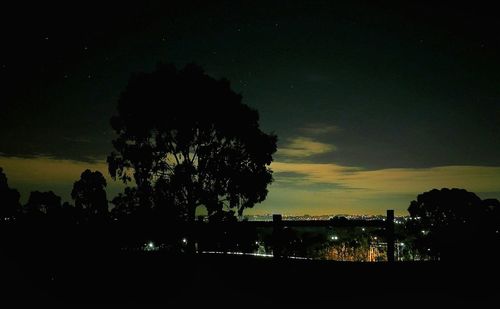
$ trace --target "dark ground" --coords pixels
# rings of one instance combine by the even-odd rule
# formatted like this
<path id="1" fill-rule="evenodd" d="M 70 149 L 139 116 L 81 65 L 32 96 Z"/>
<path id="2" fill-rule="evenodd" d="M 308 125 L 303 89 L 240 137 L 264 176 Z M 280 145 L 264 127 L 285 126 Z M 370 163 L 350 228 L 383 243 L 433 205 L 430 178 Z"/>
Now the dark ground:
<path id="1" fill-rule="evenodd" d="M 373 305 L 378 308 L 388 302 L 389 307 L 423 306 L 427 307 L 463 304 L 496 306 L 499 295 L 499 267 L 480 263 L 475 265 L 432 263 L 359 263 L 303 260 L 279 260 L 247 256 L 201 255 L 197 256 L 173 255 L 157 252 L 126 252 L 83 254 L 74 252 L 70 253 L 62 251 L 56 257 L 26 252 L 20 253 L 1 254 L 2 272 L 1 301 L 19 304 L 34 303 L 38 305 L 56 303 L 163 304 L 198 304 L 247 305 L 258 306 L 268 304 L 332 304 Z"/>

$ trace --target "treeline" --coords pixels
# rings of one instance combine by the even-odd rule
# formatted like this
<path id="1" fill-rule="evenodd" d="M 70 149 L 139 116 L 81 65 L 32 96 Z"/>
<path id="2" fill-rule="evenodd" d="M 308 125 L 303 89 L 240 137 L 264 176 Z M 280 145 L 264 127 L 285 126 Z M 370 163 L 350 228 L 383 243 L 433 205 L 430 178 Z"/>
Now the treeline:
<path id="1" fill-rule="evenodd" d="M 182 216 L 175 216 L 169 210 L 173 205 L 165 205 L 148 208 L 140 206 L 135 188 L 128 187 L 110 202 L 115 207 L 110 207 L 106 194 L 106 180 L 100 172 L 85 170 L 74 184 L 71 194 L 74 204 L 66 202 L 62 203 L 61 198 L 51 191 L 44 192 L 36 191 L 31 192 L 27 202 L 21 206 L 19 192 L 8 185 L 7 177 L 0 167 L 0 206 L 1 216 L 0 225 L 4 249 L 22 252 L 46 252 L 50 255 L 63 251 L 68 252 L 128 250 L 161 250 L 177 253 L 197 250 L 218 251 L 235 251 L 252 252 L 256 250 L 257 233 L 254 227 L 238 225 L 234 218 L 222 225 L 186 221 Z"/>
<path id="2" fill-rule="evenodd" d="M 95 224 L 101 224 L 117 221 L 125 222 L 133 224 L 146 221 L 150 224 L 155 221 L 168 222 L 183 222 L 182 208 L 175 211 L 175 205 L 171 205 L 162 199 L 156 191 L 152 191 L 150 196 L 146 196 L 150 203 L 141 205 L 145 198 L 139 194 L 136 187 L 127 187 L 109 202 L 106 191 L 107 183 L 105 177 L 98 171 L 85 170 L 81 175 L 80 179 L 74 182 L 71 194 L 73 203 L 67 202 L 62 202 L 62 198 L 51 191 L 32 191 L 23 206 L 20 201 L 20 194 L 18 190 L 9 186 L 7 176 L 0 166 L 0 221 L 7 222 L 40 222 L 45 221 L 54 223 L 59 222 L 78 224 L 90 223 Z M 224 221 L 230 220 L 235 221 L 235 217 L 227 216 Z M 211 220 L 216 220 L 217 216 L 211 216 Z"/>
<path id="3" fill-rule="evenodd" d="M 52 191 L 41 192 L 39 191 L 32 191 L 29 196 L 27 202 L 22 206 L 20 202 L 20 194 L 16 189 L 9 186 L 7 177 L 0 166 L 0 217 L 2 221 L 7 222 L 35 222 L 42 221 L 59 222 L 82 224 L 88 222 L 104 222 L 114 219 L 114 212 L 109 212 L 106 191 L 107 184 L 103 175 L 98 171 L 93 172 L 89 170 L 85 170 L 81 175 L 80 179 L 74 182 L 71 194 L 74 204 L 67 202 L 63 203 L 61 197 L 57 195 Z"/>

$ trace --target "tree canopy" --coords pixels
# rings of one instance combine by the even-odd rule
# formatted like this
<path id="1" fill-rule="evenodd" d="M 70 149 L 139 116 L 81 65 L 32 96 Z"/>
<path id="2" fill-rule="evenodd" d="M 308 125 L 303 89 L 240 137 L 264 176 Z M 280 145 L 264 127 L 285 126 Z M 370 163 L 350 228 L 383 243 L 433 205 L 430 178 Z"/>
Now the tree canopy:
<path id="1" fill-rule="evenodd" d="M 117 115 L 111 118 L 112 127 L 118 135 L 113 144 L 115 150 L 108 157 L 109 171 L 112 177 L 127 183 L 133 179 L 136 184 L 141 207 L 159 208 L 170 207 L 179 217 L 194 221 L 196 207 L 204 205 L 210 216 L 221 218 L 221 212 L 242 213 L 245 208 L 252 207 L 266 198 L 268 184 L 272 183 L 272 172 L 269 167 L 276 149 L 277 136 L 262 132 L 259 127 L 259 116 L 257 111 L 242 103 L 242 97 L 231 89 L 229 82 L 224 79 L 217 80 L 207 75 L 199 66 L 191 64 L 179 70 L 172 65 L 159 65 L 154 72 L 134 74 L 118 100 Z"/>
<path id="2" fill-rule="evenodd" d="M 45 214 L 51 217 L 53 217 L 57 215 L 61 208 L 61 197 L 57 195 L 52 191 L 41 192 L 39 191 L 34 191 L 30 193 L 30 195 L 27 204 L 24 206 L 27 213 L 33 216 L 37 216 Z"/>
<path id="3" fill-rule="evenodd" d="M 93 172 L 88 169 L 81 174 L 80 180 L 79 180 L 74 183 L 71 196 L 75 201 L 75 207 L 86 212 L 89 217 L 104 216 L 108 211 L 108 203 L 105 190 L 107 185 L 106 181 L 103 175 L 98 171 Z"/>
<path id="4" fill-rule="evenodd" d="M 412 219 L 409 226 L 416 238 L 415 246 L 425 254 L 437 258 L 456 259 L 458 255 L 466 256 L 467 248 L 470 244 L 477 244 L 490 241 L 498 238 L 498 231 L 500 227 L 500 202 L 495 199 L 482 200 L 475 194 L 462 189 L 450 189 L 444 188 L 440 190 L 436 189 L 418 195 L 416 200 L 411 202 L 408 210 Z"/>
<path id="5" fill-rule="evenodd" d="M 478 218 L 482 210 L 482 200 L 475 194 L 462 189 L 450 189 L 444 188 L 440 190 L 434 189 L 417 196 L 417 199 L 411 202 L 408 211 L 412 217 L 419 217 L 421 224 L 428 226 L 442 227 L 446 226 L 461 225 L 471 223 Z"/>

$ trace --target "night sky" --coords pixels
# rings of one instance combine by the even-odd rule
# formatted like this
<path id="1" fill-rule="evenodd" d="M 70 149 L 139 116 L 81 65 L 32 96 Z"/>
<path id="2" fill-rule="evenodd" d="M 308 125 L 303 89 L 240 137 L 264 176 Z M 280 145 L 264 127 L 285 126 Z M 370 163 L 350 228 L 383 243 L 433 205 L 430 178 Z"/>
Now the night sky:
<path id="1" fill-rule="evenodd" d="M 277 133 L 279 150 L 272 165 L 275 179 L 266 201 L 246 213 L 324 214 L 339 213 L 384 213 L 389 207 L 404 215 L 410 202 L 418 194 L 433 188 L 458 187 L 473 191 L 483 198 L 500 198 L 500 21 L 494 8 L 474 2 L 475 6 L 403 2 L 347 1 L 333 4 L 328 1 L 234 1 L 220 2 L 204 1 L 173 4 L 166 1 L 139 1 L 135 3 L 94 1 L 30 3 L 2 5 L 0 64 L 0 166 L 4 168 L 11 186 L 21 190 L 23 202 L 32 190 L 53 190 L 67 201 L 73 184 L 85 168 L 98 169 L 107 174 L 105 159 L 112 148 L 113 133 L 109 124 L 119 96 L 132 72 L 153 70 L 157 62 L 172 62 L 180 67 L 191 61 L 202 65 L 211 76 L 228 78 L 236 91 L 242 93 L 244 102 L 260 111 L 262 130 Z M 109 180 L 108 199 L 124 187 Z"/>

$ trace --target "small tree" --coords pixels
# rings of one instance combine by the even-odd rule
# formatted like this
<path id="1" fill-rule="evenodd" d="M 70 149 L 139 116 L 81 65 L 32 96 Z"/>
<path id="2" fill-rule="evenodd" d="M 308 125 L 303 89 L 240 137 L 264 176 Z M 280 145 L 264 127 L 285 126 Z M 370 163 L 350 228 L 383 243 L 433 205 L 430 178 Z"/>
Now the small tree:
<path id="1" fill-rule="evenodd" d="M 31 216 L 37 217 L 45 215 L 51 218 L 55 218 L 59 216 L 61 208 L 61 197 L 57 196 L 53 191 L 42 192 L 38 191 L 34 191 L 30 193 L 30 195 L 27 204 L 24 206 L 27 214 Z"/>
<path id="2" fill-rule="evenodd" d="M 112 126 L 118 136 L 113 142 L 115 150 L 108 158 L 109 170 L 114 179 L 119 179 L 126 183 L 134 179 L 137 186 L 137 194 L 142 207 L 175 207 L 175 213 L 189 221 L 194 221 L 197 207 L 204 205 L 211 217 L 225 218 L 221 213 L 242 213 L 245 208 L 252 207 L 266 198 L 268 184 L 272 182 L 272 173 L 269 167 L 276 148 L 276 136 L 263 133 L 260 129 L 258 112 L 241 102 L 241 96 L 233 92 L 227 79 L 217 80 L 205 74 L 201 68 L 190 64 L 180 71 L 171 65 L 160 65 L 155 72 L 133 75 L 118 102 L 118 114 L 111 119 Z"/>
<path id="3" fill-rule="evenodd" d="M 101 218 L 106 216 L 108 212 L 108 203 L 105 189 L 107 185 L 105 178 L 99 171 L 92 172 L 87 169 L 81 175 L 80 179 L 74 183 L 71 196 L 75 201 L 75 207 L 82 210 L 90 217 L 99 217 Z"/>

